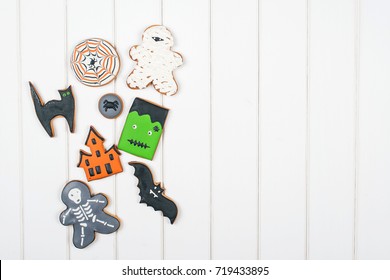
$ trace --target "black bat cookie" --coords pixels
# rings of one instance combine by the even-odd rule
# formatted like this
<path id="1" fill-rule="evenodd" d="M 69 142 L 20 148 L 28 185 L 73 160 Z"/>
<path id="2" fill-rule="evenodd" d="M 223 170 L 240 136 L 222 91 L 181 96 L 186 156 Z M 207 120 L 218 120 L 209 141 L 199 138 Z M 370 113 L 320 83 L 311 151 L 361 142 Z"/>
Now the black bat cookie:
<path id="1" fill-rule="evenodd" d="M 142 163 L 138 162 L 130 162 L 128 163 L 136 169 L 134 175 L 138 178 L 139 182 L 137 186 L 140 190 L 139 194 L 141 198 L 140 203 L 144 203 L 152 207 L 156 211 L 162 211 L 163 215 L 170 219 L 171 224 L 173 224 L 176 218 L 177 214 L 177 208 L 175 203 L 167 197 L 166 197 L 164 193 L 165 189 L 161 188 L 161 183 L 155 183 L 153 179 L 152 173 L 148 167 Z"/>
<path id="2" fill-rule="evenodd" d="M 71 132 L 75 131 L 74 130 L 74 121 L 75 103 L 73 94 L 70 86 L 64 90 L 58 90 L 61 98 L 60 100 L 52 100 L 44 104 L 40 96 L 34 86 L 29 81 L 31 94 L 33 100 L 36 113 L 39 120 L 42 125 L 51 138 L 54 136 L 53 130 L 51 124 L 51 120 L 57 116 L 61 116 L 65 118 L 69 126 Z"/>

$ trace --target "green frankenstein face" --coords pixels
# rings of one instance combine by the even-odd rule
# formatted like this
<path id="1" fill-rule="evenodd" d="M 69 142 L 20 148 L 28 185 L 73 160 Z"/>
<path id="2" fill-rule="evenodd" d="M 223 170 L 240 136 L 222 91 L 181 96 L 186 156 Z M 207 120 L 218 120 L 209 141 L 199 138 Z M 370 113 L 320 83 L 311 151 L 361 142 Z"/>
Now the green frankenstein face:
<path id="1" fill-rule="evenodd" d="M 160 139 L 167 114 L 169 110 L 150 103 L 140 98 L 136 98 L 132 106 L 128 115 L 117 147 L 121 150 L 140 157 L 151 160 L 153 159 L 154 155 Z"/>

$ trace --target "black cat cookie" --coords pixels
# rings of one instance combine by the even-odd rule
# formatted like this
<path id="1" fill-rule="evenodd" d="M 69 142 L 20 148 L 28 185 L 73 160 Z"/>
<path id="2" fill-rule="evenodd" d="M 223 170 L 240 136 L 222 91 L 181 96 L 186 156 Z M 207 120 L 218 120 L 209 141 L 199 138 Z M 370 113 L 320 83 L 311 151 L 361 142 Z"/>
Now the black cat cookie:
<path id="1" fill-rule="evenodd" d="M 137 186 L 140 190 L 139 194 L 141 198 L 139 203 L 144 203 L 148 206 L 150 206 L 156 211 L 162 211 L 163 215 L 169 218 L 172 225 L 177 217 L 178 210 L 176 205 L 170 198 L 165 195 L 165 189 L 161 187 L 161 183 L 154 183 L 153 176 L 150 170 L 145 164 L 138 162 L 129 162 L 129 165 L 133 166 L 135 169 L 134 175 L 138 178 L 139 181 Z"/>
<path id="2" fill-rule="evenodd" d="M 76 248 L 83 249 L 92 243 L 95 239 L 95 232 L 105 234 L 109 234 L 117 231 L 120 225 L 119 221 L 114 217 L 104 212 L 104 209 L 108 203 L 107 199 L 103 194 L 99 194 L 92 196 L 89 187 L 83 181 L 70 181 L 64 188 L 62 192 L 61 198 L 63 202 L 67 207 L 60 215 L 59 219 L 62 225 L 66 226 L 73 225 L 73 243 Z"/>
<path id="3" fill-rule="evenodd" d="M 61 116 L 65 118 L 69 126 L 71 132 L 74 133 L 74 124 L 75 102 L 74 97 L 72 91 L 71 86 L 64 90 L 58 90 L 61 98 L 60 100 L 51 100 L 44 104 L 38 92 L 32 84 L 33 83 L 29 82 L 31 95 L 32 97 L 36 113 L 37 116 L 40 122 L 50 137 L 54 137 L 53 129 L 51 123 L 52 119 Z"/>

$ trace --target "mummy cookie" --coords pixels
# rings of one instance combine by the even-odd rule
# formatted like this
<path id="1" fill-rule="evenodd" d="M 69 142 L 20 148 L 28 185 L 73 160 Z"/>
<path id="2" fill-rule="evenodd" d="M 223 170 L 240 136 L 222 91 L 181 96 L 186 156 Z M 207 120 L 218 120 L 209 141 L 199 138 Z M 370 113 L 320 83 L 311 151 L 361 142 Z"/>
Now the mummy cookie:
<path id="1" fill-rule="evenodd" d="M 142 38 L 142 44 L 134 46 L 130 49 L 130 55 L 131 59 L 137 62 L 137 63 L 134 69 L 127 78 L 127 85 L 132 89 L 143 89 L 152 84 L 159 93 L 169 95 L 167 96 L 173 95 L 177 92 L 178 87 L 173 75 L 173 70 L 179 67 L 183 62 L 182 56 L 178 53 L 170 50 L 174 43 L 172 34 L 165 26 L 159 25 L 151 26 L 144 31 Z"/>
<path id="2" fill-rule="evenodd" d="M 139 98 L 135 98 L 128 115 L 117 147 L 121 150 L 146 159 L 152 160 L 159 142 L 167 115 L 169 110 L 156 105 Z"/>
<path id="3" fill-rule="evenodd" d="M 137 177 L 139 181 L 137 186 L 140 190 L 139 194 L 141 198 L 139 203 L 144 203 L 148 206 L 152 207 L 156 211 L 162 211 L 163 215 L 169 218 L 172 225 L 177 217 L 177 212 L 178 212 L 176 204 L 169 198 L 165 194 L 165 189 L 161 187 L 161 183 L 155 183 L 152 174 L 150 170 L 145 164 L 138 162 L 130 162 L 129 165 L 133 166 L 135 169 L 134 175 Z"/>
<path id="4" fill-rule="evenodd" d="M 120 62 L 119 57 L 114 47 L 106 40 L 95 38 L 88 39 L 80 43 L 75 47 L 71 56 L 71 67 L 77 79 L 84 85 L 95 87 L 102 86 L 109 83 L 115 79 L 118 73 L 120 66 Z"/>
<path id="5" fill-rule="evenodd" d="M 90 148 L 91 153 L 88 153 L 80 149 L 80 159 L 78 167 L 83 168 L 86 175 L 88 181 L 96 180 L 110 176 L 119 173 L 123 171 L 122 166 L 120 160 L 120 153 L 117 148 L 116 145 L 112 145 L 108 150 L 105 150 L 104 143 L 105 139 L 99 134 L 93 126 L 91 126 L 85 145 Z"/>
<path id="6" fill-rule="evenodd" d="M 61 100 L 51 100 L 44 104 L 38 92 L 32 84 L 33 83 L 29 82 L 31 95 L 32 97 L 36 114 L 41 124 L 50 137 L 53 137 L 54 135 L 53 129 L 51 123 L 52 119 L 61 116 L 65 118 L 67 122 L 71 132 L 74 132 L 74 122 L 75 104 L 74 97 L 72 91 L 71 86 L 64 90 L 58 90 Z"/>
<path id="7" fill-rule="evenodd" d="M 106 196 L 102 194 L 99 194 L 92 196 L 89 187 L 84 182 L 78 181 L 70 181 L 64 188 L 62 192 L 61 198 L 63 202 L 67 207 L 60 215 L 59 219 L 62 225 L 66 226 L 73 225 L 73 243 L 76 248 L 83 249 L 92 243 L 95 238 L 95 232 L 103 234 L 109 234 L 117 231 L 120 225 L 119 221 L 114 217 L 104 212 L 104 209 L 108 203 Z"/>

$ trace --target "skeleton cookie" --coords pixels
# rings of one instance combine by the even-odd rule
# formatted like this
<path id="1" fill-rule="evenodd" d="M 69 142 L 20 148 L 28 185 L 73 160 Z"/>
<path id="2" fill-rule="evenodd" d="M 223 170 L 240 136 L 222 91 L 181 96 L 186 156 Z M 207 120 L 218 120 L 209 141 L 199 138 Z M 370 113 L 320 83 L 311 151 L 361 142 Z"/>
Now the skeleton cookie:
<path id="1" fill-rule="evenodd" d="M 92 197 L 89 189 L 87 185 L 80 181 L 71 181 L 63 188 L 61 199 L 68 208 L 60 214 L 60 223 L 64 225 L 73 225 L 74 230 L 73 237 L 73 243 L 75 247 L 82 249 L 86 247 L 94 241 L 96 232 L 104 234 L 109 234 L 114 232 L 118 229 L 120 225 L 118 220 L 112 216 L 106 214 L 103 210 L 107 205 L 107 199 L 103 194 L 98 194 Z"/>
<path id="2" fill-rule="evenodd" d="M 173 70 L 179 67 L 183 62 L 182 56 L 178 53 L 171 50 L 171 48 L 174 44 L 172 35 L 166 27 L 161 25 L 156 25 L 148 28 L 144 31 L 142 39 L 142 44 L 134 46 L 130 49 L 130 58 L 138 63 L 127 79 L 127 85 L 133 89 L 143 89 L 152 83 L 155 89 L 162 94 L 173 95 L 177 92 L 178 88 L 173 75 Z"/>

